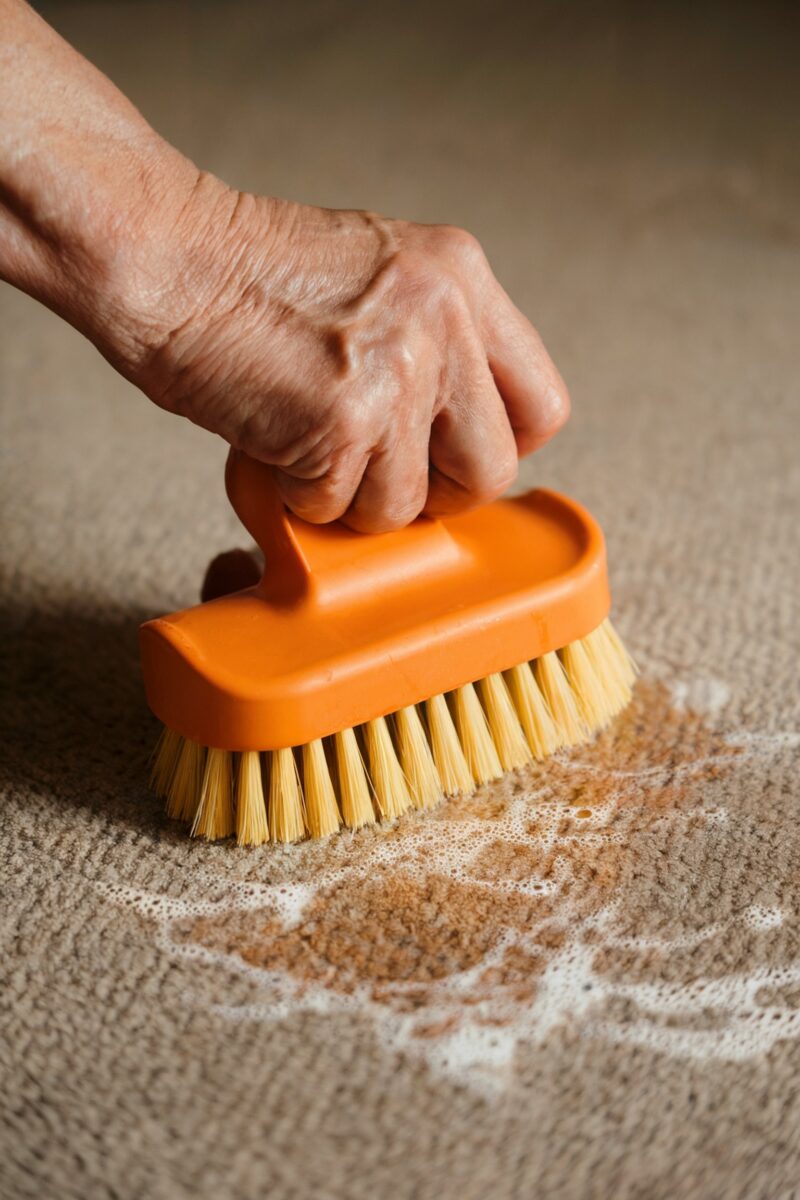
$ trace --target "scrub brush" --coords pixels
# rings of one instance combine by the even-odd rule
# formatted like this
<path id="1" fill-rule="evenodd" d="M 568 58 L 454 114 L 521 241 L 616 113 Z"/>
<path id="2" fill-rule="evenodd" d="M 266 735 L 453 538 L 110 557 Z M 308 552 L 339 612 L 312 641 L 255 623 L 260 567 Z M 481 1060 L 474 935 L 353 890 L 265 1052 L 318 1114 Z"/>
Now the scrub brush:
<path id="1" fill-rule="evenodd" d="M 558 750 L 587 741 L 629 703 L 636 669 L 608 618 L 610 604 L 603 534 L 593 518 L 576 503 L 551 491 L 537 490 L 440 521 L 421 517 L 406 529 L 382 535 L 357 534 L 340 525 L 314 526 L 286 512 L 267 466 L 232 450 L 225 470 L 228 495 L 239 516 L 263 551 L 266 568 L 258 585 L 144 624 L 139 632 L 148 704 L 164 726 L 154 760 L 152 786 L 166 798 L 167 815 L 187 824 L 192 836 L 213 840 L 235 836 L 241 846 L 291 842 L 398 818 L 410 809 L 428 809 L 445 796 L 461 795 Z"/>

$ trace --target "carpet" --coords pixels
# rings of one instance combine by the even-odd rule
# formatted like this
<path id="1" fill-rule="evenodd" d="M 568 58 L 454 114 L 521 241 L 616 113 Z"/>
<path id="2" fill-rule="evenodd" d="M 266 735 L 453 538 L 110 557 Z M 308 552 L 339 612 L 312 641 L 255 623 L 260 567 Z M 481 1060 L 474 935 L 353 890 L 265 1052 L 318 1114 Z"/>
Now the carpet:
<path id="1" fill-rule="evenodd" d="M 149 405 L 58 319 L 7 287 L 0 292 L 3 755 L 0 1195 L 5 1199 L 458 1200 L 786 1200 L 800 1194 L 800 702 L 800 484 L 797 314 L 800 309 L 798 98 L 786 7 L 560 5 L 384 8 L 324 0 L 283 7 L 170 3 L 45 4 L 42 12 L 124 88 L 164 134 L 235 184 L 307 200 L 464 224 L 480 235 L 501 280 L 540 329 L 573 392 L 574 418 L 556 442 L 525 465 L 521 482 L 565 489 L 596 513 L 608 538 L 615 621 L 643 670 L 632 708 L 593 744 L 419 817 L 310 845 L 254 851 L 188 841 L 146 789 L 155 723 L 144 707 L 135 634 L 142 619 L 194 603 L 208 558 L 246 540 L 224 499 L 222 442 Z"/>

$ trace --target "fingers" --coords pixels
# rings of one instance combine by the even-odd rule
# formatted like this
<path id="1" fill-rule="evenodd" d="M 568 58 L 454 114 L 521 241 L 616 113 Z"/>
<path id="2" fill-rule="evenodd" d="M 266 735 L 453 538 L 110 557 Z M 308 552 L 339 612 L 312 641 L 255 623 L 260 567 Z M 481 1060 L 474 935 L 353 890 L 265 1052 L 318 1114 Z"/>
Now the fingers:
<path id="1" fill-rule="evenodd" d="M 427 429 L 418 431 L 416 436 L 403 438 L 402 443 L 378 447 L 371 457 L 353 502 L 343 518 L 344 523 L 354 530 L 366 533 L 387 532 L 401 528 L 415 519 L 425 508 L 428 497 L 428 442 Z"/>
<path id="2" fill-rule="evenodd" d="M 270 412 L 264 448 L 255 455 L 272 464 L 284 503 L 300 517 L 317 524 L 340 520 L 359 532 L 387 532 L 411 522 L 420 512 L 439 517 L 488 502 L 502 493 L 516 478 L 519 458 L 542 446 L 562 427 L 569 413 L 569 395 L 537 332 L 511 302 L 494 277 L 477 241 L 459 230 L 403 227 L 397 237 L 410 239 L 409 253 L 398 252 L 364 302 L 350 302 L 345 317 L 335 316 L 326 332 L 325 349 L 312 373 L 307 354 L 297 368 L 298 394 Z"/>
<path id="3" fill-rule="evenodd" d="M 425 371 L 420 355 L 418 375 L 388 406 L 390 420 L 372 429 L 379 442 L 368 450 L 347 450 L 330 458 L 330 466 L 317 477 L 296 477 L 295 466 L 275 469 L 275 477 L 285 504 L 300 517 L 317 524 L 337 520 L 360 532 L 385 532 L 405 526 L 423 512 L 430 516 L 442 516 L 487 503 L 503 493 L 517 477 L 518 449 L 507 409 L 496 386 L 476 330 L 471 328 L 468 334 L 461 328 L 456 352 L 447 357 L 459 364 L 455 378 L 443 377 L 441 393 L 437 399 L 431 371 Z M 431 422 L 433 408 L 439 409 Z"/>
<path id="4" fill-rule="evenodd" d="M 350 528 L 365 533 L 387 532 L 407 525 L 424 510 L 428 494 L 428 445 L 426 429 L 420 437 L 403 439 L 402 445 L 386 444 L 376 447 L 368 457 L 364 456 L 359 467 L 344 471 L 331 471 L 324 477 L 316 479 L 297 479 L 283 470 L 275 470 L 274 474 L 284 503 L 298 516 L 313 523 L 326 523 L 339 519 Z"/>
<path id="5" fill-rule="evenodd" d="M 507 489 L 516 478 L 518 467 L 517 447 L 507 412 L 487 365 L 476 357 L 472 368 L 462 372 L 460 386 L 436 417 L 431 432 L 429 451 L 431 470 L 426 515 L 441 516 L 489 502 Z"/>
<path id="6" fill-rule="evenodd" d="M 564 425 L 570 413 L 570 400 L 566 386 L 533 326 L 513 304 L 499 285 L 494 280 L 491 299 L 483 310 L 482 321 L 488 363 L 498 389 L 502 397 L 514 435 L 519 458 L 528 455 L 549 441 Z"/>
<path id="7" fill-rule="evenodd" d="M 274 473 L 284 501 L 298 516 L 318 524 L 338 520 L 355 530 L 366 533 L 388 532 L 410 524 L 424 509 L 428 493 L 428 447 L 432 414 L 441 372 L 439 353 L 432 353 L 429 341 L 413 329 L 405 339 L 384 337 L 385 356 L 374 369 L 370 361 L 358 377 L 349 382 L 332 404 L 334 419 L 330 432 L 298 459 L 285 463 Z"/>
<path id="8" fill-rule="evenodd" d="M 344 451 L 328 470 L 316 477 L 297 477 L 288 470 L 275 467 L 273 471 L 277 486 L 283 500 L 289 509 L 302 519 L 319 524 L 340 520 L 349 509 L 360 486 L 370 457 L 366 451 L 355 453 Z"/>
<path id="9" fill-rule="evenodd" d="M 545 443 L 562 427 L 569 415 L 569 395 L 562 379 L 546 351 L 536 330 L 513 304 L 496 279 L 480 244 L 475 237 L 464 230 L 446 226 L 434 228 L 431 235 L 461 286 L 461 293 L 473 318 L 498 390 L 503 399 L 514 434 L 519 456 L 525 456 Z"/>

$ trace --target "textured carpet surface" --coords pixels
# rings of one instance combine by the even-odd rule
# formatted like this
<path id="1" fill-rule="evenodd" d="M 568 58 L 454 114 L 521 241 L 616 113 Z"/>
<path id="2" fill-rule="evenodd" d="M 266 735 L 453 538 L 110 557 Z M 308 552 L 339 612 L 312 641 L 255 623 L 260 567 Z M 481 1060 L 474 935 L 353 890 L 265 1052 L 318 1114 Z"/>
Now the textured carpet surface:
<path id="1" fill-rule="evenodd" d="M 258 853 L 188 842 L 144 786 L 154 726 L 143 705 L 135 637 L 140 620 L 193 602 L 209 556 L 244 540 L 223 498 L 222 443 L 147 404 L 56 318 L 9 289 L 1 291 L 3 746 L 0 1196 L 17 1200 L 190 1200 L 636 1198 L 640 1200 L 786 1200 L 800 1193 L 800 835 L 798 820 L 800 516 L 800 252 L 796 25 L 781 6 L 519 6 L 407 7 L 393 18 L 368 4 L 320 2 L 300 5 L 72 4 L 49 6 L 46 15 L 121 84 L 165 134 L 234 183 L 282 195 L 465 224 L 482 237 L 501 280 L 540 327 L 574 393 L 574 421 L 525 471 L 525 479 L 569 490 L 597 513 L 608 535 L 617 622 L 644 671 L 633 709 L 594 746 L 415 820 L 318 845 Z"/>

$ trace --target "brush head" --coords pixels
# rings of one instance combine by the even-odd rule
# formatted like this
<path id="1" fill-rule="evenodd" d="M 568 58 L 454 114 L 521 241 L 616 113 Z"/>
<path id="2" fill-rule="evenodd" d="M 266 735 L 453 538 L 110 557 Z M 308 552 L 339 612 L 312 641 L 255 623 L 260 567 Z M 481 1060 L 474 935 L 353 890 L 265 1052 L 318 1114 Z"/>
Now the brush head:
<path id="1" fill-rule="evenodd" d="M 500 775 L 590 738 L 628 704 L 636 670 L 608 619 L 584 639 L 529 663 L 519 664 L 504 676 L 498 674 L 429 699 L 424 706 L 411 706 L 297 748 L 282 748 L 263 754 L 249 750 L 237 754 L 201 746 L 166 729 L 157 746 L 152 776 L 154 788 L 167 798 L 167 815 L 190 823 L 192 835 L 212 840 L 228 836 L 233 826 L 232 779 L 236 777 L 235 826 L 238 844 L 248 846 L 328 836 L 343 826 L 355 830 L 380 820 L 392 821 L 412 807 L 430 808 L 445 796 L 466 795 Z M 265 773 L 269 780 L 268 794 L 262 785 Z"/>
<path id="2" fill-rule="evenodd" d="M 420 519 L 407 529 L 385 536 L 356 535 L 340 526 L 312 527 L 288 515 L 278 501 L 266 467 L 232 451 L 227 472 L 228 491 L 237 511 L 264 551 L 266 567 L 258 585 L 142 626 L 141 647 L 148 701 L 167 728 L 157 748 L 152 774 L 154 788 L 167 797 L 167 814 L 190 824 L 192 835 L 215 840 L 235 833 L 240 845 L 295 841 L 398 818 L 412 808 L 428 808 L 445 796 L 467 793 L 509 771 L 589 738 L 628 704 L 636 669 L 607 618 L 609 599 L 602 532 L 586 511 L 555 493 L 537 491 L 441 522 Z"/>

